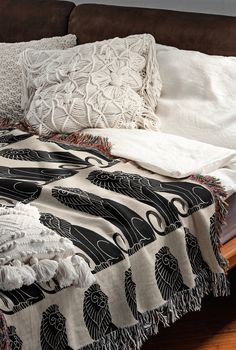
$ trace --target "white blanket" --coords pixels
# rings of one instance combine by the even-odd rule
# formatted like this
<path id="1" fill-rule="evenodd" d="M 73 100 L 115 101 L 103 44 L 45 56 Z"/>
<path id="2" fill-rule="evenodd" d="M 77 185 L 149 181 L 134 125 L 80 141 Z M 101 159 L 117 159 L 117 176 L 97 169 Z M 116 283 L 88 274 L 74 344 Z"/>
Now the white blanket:
<path id="1" fill-rule="evenodd" d="M 143 130 L 113 129 L 86 129 L 85 132 L 96 135 L 108 137 L 112 144 L 111 155 L 128 159 L 133 161 L 142 167 L 159 174 L 175 178 L 183 178 L 193 174 L 201 174 L 214 176 L 220 179 L 226 190 L 229 196 L 236 191 L 236 151 L 231 149 L 218 147 L 205 143 L 166 133 Z"/>

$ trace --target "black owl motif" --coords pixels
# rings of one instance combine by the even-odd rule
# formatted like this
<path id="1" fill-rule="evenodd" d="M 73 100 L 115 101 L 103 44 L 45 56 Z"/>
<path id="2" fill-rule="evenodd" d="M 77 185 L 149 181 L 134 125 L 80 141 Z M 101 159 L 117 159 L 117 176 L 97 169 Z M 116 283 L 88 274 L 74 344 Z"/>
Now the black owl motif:
<path id="1" fill-rule="evenodd" d="M 58 305 L 52 304 L 54 305 L 49 306 L 45 312 L 43 312 L 42 317 L 40 334 L 41 348 L 43 350 L 67 350 L 71 349 L 68 345 L 68 340 L 66 332 L 66 320 L 64 316 L 60 313 Z"/>
<path id="2" fill-rule="evenodd" d="M 8 335 L 9 339 L 10 347 L 11 350 L 21 350 L 22 348 L 23 343 L 19 336 L 18 336 L 16 332 L 16 328 L 14 326 L 10 326 L 9 328 L 8 326 Z"/>
<path id="3" fill-rule="evenodd" d="M 117 330 L 117 328 L 112 322 L 111 316 L 108 303 L 108 298 L 105 293 L 103 293 L 98 284 L 94 284 L 84 293 L 83 311 L 84 321 L 89 332 L 91 338 L 95 340 L 99 339 L 107 334 L 111 333 L 113 331 Z"/>
<path id="4" fill-rule="evenodd" d="M 157 284 L 160 291 L 163 299 L 167 300 L 172 297 L 176 293 L 189 288 L 184 284 L 182 276 L 179 268 L 177 259 L 171 254 L 170 250 L 167 246 L 163 246 L 156 255 L 155 266 L 155 275 Z"/>

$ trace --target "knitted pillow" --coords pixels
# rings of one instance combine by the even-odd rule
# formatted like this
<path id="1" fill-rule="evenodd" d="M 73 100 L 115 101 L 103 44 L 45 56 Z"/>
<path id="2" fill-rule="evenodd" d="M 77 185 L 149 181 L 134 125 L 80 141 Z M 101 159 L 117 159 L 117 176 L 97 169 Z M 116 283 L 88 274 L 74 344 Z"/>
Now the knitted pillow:
<path id="1" fill-rule="evenodd" d="M 130 36 L 126 38 L 117 38 L 83 45 L 63 51 L 42 51 L 28 50 L 22 53 L 20 61 L 23 71 L 24 88 L 22 101 L 26 114 L 26 120 L 37 133 L 44 135 L 56 132 L 72 132 L 91 127 L 100 128 L 137 128 L 158 129 L 160 123 L 156 114 L 155 114 L 161 89 L 161 83 L 156 56 L 155 39 L 148 34 Z"/>
<path id="2" fill-rule="evenodd" d="M 19 120 L 23 115 L 21 108 L 21 95 L 22 85 L 21 70 L 17 63 L 19 58 L 19 54 L 28 48 L 41 49 L 64 49 L 72 47 L 76 45 L 76 36 L 72 34 L 60 37 L 47 38 L 35 41 L 14 43 L 0 43 L 0 118 L 10 118 L 14 120 Z"/>
<path id="3" fill-rule="evenodd" d="M 29 285 L 35 282 L 46 282 L 55 277 L 58 281 L 61 288 L 74 284 L 73 285 L 84 288 L 89 286 L 96 281 L 86 262 L 82 258 L 75 254 L 75 248 L 72 242 L 68 239 L 60 236 L 55 232 L 42 225 L 39 220 L 40 215 L 37 208 L 19 203 L 13 208 L 0 208 L 0 289 L 5 290 L 11 290 L 22 287 L 22 285 Z"/>

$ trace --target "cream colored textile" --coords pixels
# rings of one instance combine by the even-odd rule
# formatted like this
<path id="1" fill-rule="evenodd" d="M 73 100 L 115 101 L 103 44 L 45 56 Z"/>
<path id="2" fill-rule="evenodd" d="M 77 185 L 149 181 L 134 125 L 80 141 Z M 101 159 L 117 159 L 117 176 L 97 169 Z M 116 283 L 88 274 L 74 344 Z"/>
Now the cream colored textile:
<path id="1" fill-rule="evenodd" d="M 25 108 L 27 122 L 40 134 L 45 135 L 55 132 L 73 132 L 87 127 L 108 128 L 136 128 L 159 129 L 159 120 L 155 113 L 161 89 L 161 84 L 156 55 L 155 40 L 150 34 L 128 36 L 124 39 L 118 38 L 82 45 L 75 48 L 63 51 L 42 51 L 28 50 L 22 53 L 20 61 L 23 69 L 24 88 L 21 106 Z"/>
<path id="2" fill-rule="evenodd" d="M 15 349 L 30 350 L 70 350 L 124 350 L 139 349 L 145 340 L 151 335 L 157 333 L 160 327 L 169 325 L 189 311 L 200 310 L 202 297 L 212 291 L 215 296 L 225 295 L 229 292 L 224 272 L 225 262 L 218 249 L 217 233 L 223 220 L 225 209 L 220 197 L 223 192 L 216 180 L 210 178 L 202 179 L 203 184 L 189 178 L 182 180 L 171 179 L 137 167 L 133 162 L 109 159 L 95 149 L 55 142 L 42 142 L 37 135 L 31 136 L 18 131 L 11 131 L 0 139 L 6 145 L 0 149 L 0 204 L 14 205 L 15 201 L 29 202 L 39 210 L 41 223 L 61 236 L 72 240 L 78 252 L 88 263 L 96 279 L 96 283 L 86 289 L 70 287 L 61 290 L 55 281 L 45 284 L 39 283 L 11 292 L 0 292 L 0 309 L 4 312 L 10 332 L 10 339 Z M 204 181 L 212 188 L 212 193 L 208 190 Z"/>
<path id="3" fill-rule="evenodd" d="M 157 45 L 157 56 L 160 68 L 160 72 L 163 82 L 163 89 L 158 111 L 161 122 L 161 128 L 163 132 L 196 140 L 220 147 L 229 148 L 236 150 L 236 93 L 236 58 L 220 56 L 208 55 L 197 51 L 183 50 L 168 46 L 162 45 Z"/>
<path id="4" fill-rule="evenodd" d="M 28 48 L 41 49 L 49 50 L 52 49 L 64 49 L 69 48 L 76 45 L 76 36 L 71 34 L 61 37 L 46 38 L 36 41 L 13 43 L 0 43 L 0 118 L 10 118 L 16 120 L 22 119 L 23 114 L 21 108 L 21 95 L 22 87 L 21 70 L 17 63 L 19 58 L 19 54 Z"/>
<path id="5" fill-rule="evenodd" d="M 37 208 L 27 204 L 17 203 L 15 207 L 11 208 L 6 208 L 2 207 L 0 210 L 0 289 L 10 291 L 21 287 L 24 285 L 30 285 L 35 282 L 48 282 L 54 277 L 58 280 L 60 287 L 66 287 L 72 284 L 81 287 L 88 287 L 96 281 L 85 261 L 80 257 L 75 255 L 75 247 L 71 241 L 66 237 L 62 237 L 55 232 L 40 223 L 40 214 Z"/>

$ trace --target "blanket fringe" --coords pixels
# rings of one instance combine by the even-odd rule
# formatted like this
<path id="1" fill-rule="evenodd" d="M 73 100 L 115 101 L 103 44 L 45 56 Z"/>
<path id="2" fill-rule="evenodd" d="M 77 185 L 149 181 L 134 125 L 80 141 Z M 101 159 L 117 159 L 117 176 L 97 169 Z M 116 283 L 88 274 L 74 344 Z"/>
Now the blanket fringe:
<path id="1" fill-rule="evenodd" d="M 197 174 L 199 175 L 194 175 L 190 176 L 190 179 L 199 183 L 206 186 L 212 193 L 215 200 L 216 207 L 217 225 L 218 230 L 221 226 L 221 225 L 225 223 L 225 218 L 227 214 L 228 210 L 227 211 L 228 205 L 226 201 L 225 201 L 227 197 L 227 193 L 222 185 L 220 180 L 214 177 L 210 176 L 205 176 L 201 175 Z"/>
<path id="2" fill-rule="evenodd" d="M 1 119 L 0 122 L 0 129 L 6 129 L 14 127 L 15 123 L 9 118 L 6 117 L 6 118 Z"/>
<path id="3" fill-rule="evenodd" d="M 48 141 L 61 142 L 59 143 L 71 144 L 92 149 L 96 149 L 106 155 L 110 157 L 111 157 L 111 143 L 108 139 L 107 137 L 95 136 L 88 134 L 80 132 L 76 132 L 68 134 L 66 133 L 60 134 L 56 134 L 46 139 Z"/>
<path id="4" fill-rule="evenodd" d="M 220 241 L 220 235 L 222 231 L 222 226 L 225 222 L 225 219 L 227 215 L 228 211 L 228 203 L 226 202 L 227 194 L 219 179 L 216 178 L 208 175 L 206 176 L 198 174 L 199 175 L 192 175 L 190 176 L 190 180 L 196 181 L 200 184 L 205 186 L 209 189 L 213 196 L 215 203 L 215 212 L 216 216 L 215 225 L 217 234 L 216 239 L 216 240 L 219 250 L 222 245 Z M 227 270 L 229 265 L 227 260 L 221 255 L 220 256 L 220 265 L 226 272 Z"/>
<path id="5" fill-rule="evenodd" d="M 196 277 L 196 285 L 194 288 L 181 291 L 172 296 L 166 303 L 157 309 L 148 311 L 141 315 L 139 319 L 139 322 L 131 326 L 119 329 L 107 335 L 94 343 L 84 346 L 79 350 L 123 350 L 140 349 L 143 344 L 149 337 L 158 333 L 161 326 L 167 327 L 190 311 L 199 311 L 201 307 L 202 298 L 206 295 L 212 292 L 214 296 L 218 297 L 222 296 L 229 295 L 229 284 L 224 273 L 213 273 L 209 270 L 205 270 L 201 276 Z"/>

